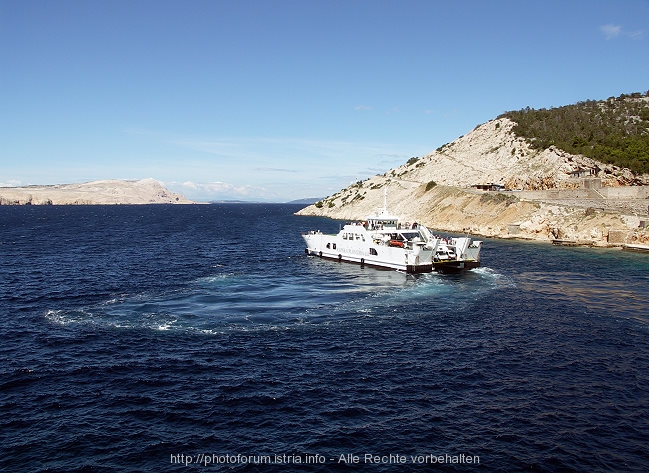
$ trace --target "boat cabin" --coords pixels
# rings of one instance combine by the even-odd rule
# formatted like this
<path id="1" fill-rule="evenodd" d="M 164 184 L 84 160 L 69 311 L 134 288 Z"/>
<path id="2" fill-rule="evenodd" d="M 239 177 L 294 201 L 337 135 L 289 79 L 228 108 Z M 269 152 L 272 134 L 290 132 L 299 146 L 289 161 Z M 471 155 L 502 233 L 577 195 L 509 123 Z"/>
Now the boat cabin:
<path id="1" fill-rule="evenodd" d="M 398 225 L 398 218 L 389 216 L 379 216 L 368 218 L 366 226 L 367 230 L 381 230 L 389 228 L 393 228 L 396 229 Z"/>

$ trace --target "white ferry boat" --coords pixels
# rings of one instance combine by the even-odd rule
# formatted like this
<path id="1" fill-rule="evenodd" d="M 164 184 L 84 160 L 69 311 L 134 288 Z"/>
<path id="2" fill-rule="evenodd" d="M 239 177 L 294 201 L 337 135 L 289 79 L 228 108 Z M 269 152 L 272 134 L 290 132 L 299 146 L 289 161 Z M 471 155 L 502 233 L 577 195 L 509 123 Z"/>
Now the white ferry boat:
<path id="1" fill-rule="evenodd" d="M 373 267 L 391 269 L 411 273 L 422 273 L 434 271 L 449 272 L 458 272 L 479 267 L 482 242 L 473 240 L 469 237 L 462 237 L 446 239 L 434 236 L 425 226 L 418 224 L 400 224 L 398 218 L 389 214 L 384 200 L 384 207 L 364 222 L 346 223 L 337 234 L 324 234 L 320 231 L 311 231 L 302 235 L 306 243 L 305 254 Z"/>

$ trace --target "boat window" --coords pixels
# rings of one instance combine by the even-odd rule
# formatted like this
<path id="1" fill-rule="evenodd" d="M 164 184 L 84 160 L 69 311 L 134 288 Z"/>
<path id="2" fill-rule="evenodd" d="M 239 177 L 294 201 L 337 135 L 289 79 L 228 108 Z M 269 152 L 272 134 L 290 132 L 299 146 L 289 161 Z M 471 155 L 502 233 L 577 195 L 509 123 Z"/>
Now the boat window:
<path id="1" fill-rule="evenodd" d="M 378 255 L 378 254 L 375 248 L 370 248 L 370 254 L 372 255 L 376 255 L 374 256 Z"/>
<path id="2" fill-rule="evenodd" d="M 333 250 L 334 249 L 336 249 L 336 243 L 332 243 Z"/>

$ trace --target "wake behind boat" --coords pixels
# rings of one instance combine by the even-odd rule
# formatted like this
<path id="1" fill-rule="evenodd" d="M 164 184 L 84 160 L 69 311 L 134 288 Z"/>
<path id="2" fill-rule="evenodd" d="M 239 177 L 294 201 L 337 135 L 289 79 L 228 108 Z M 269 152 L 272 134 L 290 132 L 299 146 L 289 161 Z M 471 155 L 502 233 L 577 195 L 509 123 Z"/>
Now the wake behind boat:
<path id="1" fill-rule="evenodd" d="M 434 236 L 426 227 L 420 224 L 401 224 L 398 217 L 389 214 L 384 196 L 384 206 L 364 222 L 346 223 L 337 234 L 324 234 L 320 231 L 311 231 L 301 235 L 306 243 L 305 254 L 373 267 L 398 270 L 408 273 L 424 273 L 433 271 L 448 272 L 458 272 L 479 267 L 482 241 L 474 241 L 469 237 L 462 237 L 446 239 Z"/>

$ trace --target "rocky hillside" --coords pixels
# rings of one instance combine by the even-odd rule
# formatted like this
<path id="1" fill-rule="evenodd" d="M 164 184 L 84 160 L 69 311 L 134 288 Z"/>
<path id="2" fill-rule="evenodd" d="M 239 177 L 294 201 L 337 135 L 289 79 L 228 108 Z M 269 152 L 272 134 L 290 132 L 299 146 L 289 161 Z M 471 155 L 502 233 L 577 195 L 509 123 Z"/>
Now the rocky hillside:
<path id="1" fill-rule="evenodd" d="M 182 195 L 170 192 L 159 182 L 153 179 L 144 179 L 136 181 L 108 180 L 89 182 L 85 183 L 42 186 L 10 187 L 0 188 L 0 205 L 80 205 L 103 204 L 188 204 L 193 202 L 185 199 Z"/>
<path id="2" fill-rule="evenodd" d="M 403 165 L 387 173 L 385 177 L 426 183 L 433 181 L 438 184 L 459 187 L 470 187 L 475 185 L 493 183 L 502 185 L 507 190 L 575 189 L 581 186 L 581 181 L 574 178 L 585 176 L 602 178 L 602 186 L 611 187 L 626 185 L 649 184 L 649 175 L 637 176 L 627 169 L 599 162 L 581 155 L 571 155 L 553 146 L 541 150 L 533 148 L 524 138 L 517 137 L 513 132 L 515 123 L 507 118 L 499 118 L 478 126 L 470 133 L 442 147 L 422 158 L 413 158 Z"/>
<path id="3" fill-rule="evenodd" d="M 316 215 L 342 219 L 364 219 L 382 205 L 384 189 L 387 189 L 388 209 L 405 220 L 419 222 L 436 229 L 505 238 L 526 238 L 544 240 L 564 239 L 597 245 L 648 242 L 649 236 L 646 231 L 638 228 L 646 217 L 649 193 L 649 175 L 636 175 L 629 170 L 579 155 L 570 154 L 553 146 L 543 150 L 534 148 L 526 139 L 517 136 L 513 131 L 515 123 L 506 117 L 500 117 L 477 127 L 471 132 L 421 158 L 413 158 L 401 166 L 386 173 L 352 185 L 300 211 L 300 215 Z M 494 184 L 497 191 L 483 189 Z"/>

